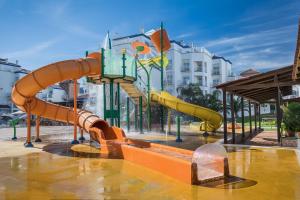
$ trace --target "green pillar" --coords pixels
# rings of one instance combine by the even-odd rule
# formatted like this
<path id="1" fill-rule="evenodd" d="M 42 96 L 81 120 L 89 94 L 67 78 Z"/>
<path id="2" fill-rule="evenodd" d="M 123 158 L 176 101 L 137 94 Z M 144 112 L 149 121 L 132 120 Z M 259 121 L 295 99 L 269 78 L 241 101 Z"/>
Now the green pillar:
<path id="1" fill-rule="evenodd" d="M 135 126 L 135 130 L 139 129 L 138 128 L 138 106 L 136 105 L 134 105 L 135 109 L 134 115 L 135 114 L 134 122 Z"/>
<path id="2" fill-rule="evenodd" d="M 140 125 L 139 123 L 140 127 L 140 133 L 143 134 L 143 107 L 142 102 L 143 104 L 142 100 L 142 96 L 140 96 L 139 99 L 139 116 L 140 120 L 139 121 Z"/>
<path id="3" fill-rule="evenodd" d="M 147 106 L 148 122 L 148 130 L 151 131 L 151 108 L 150 104 L 151 98 L 150 91 L 151 93 L 150 88 L 150 73 L 147 72 L 147 95 L 148 93 L 147 100 Z"/>
<path id="4" fill-rule="evenodd" d="M 126 57 L 125 50 L 122 50 L 122 62 L 123 74 L 123 78 L 125 78 L 126 74 L 126 65 L 125 60 L 126 62 Z"/>
<path id="5" fill-rule="evenodd" d="M 117 112 L 118 112 L 117 115 L 117 124 L 120 129 L 120 114 L 121 116 L 120 111 L 120 83 L 117 83 L 117 105 L 118 103 L 117 108 L 118 109 Z"/>
<path id="6" fill-rule="evenodd" d="M 13 127 L 13 135 L 12 140 L 17 140 L 16 133 L 16 121 L 15 120 L 11 120 L 13 121 L 11 122 Z"/>
<path id="7" fill-rule="evenodd" d="M 164 82 L 163 71 L 163 33 L 162 35 L 163 31 L 163 24 L 161 21 L 161 30 L 160 35 L 161 51 L 160 53 L 161 55 L 160 63 L 161 67 L 161 91 L 164 91 L 164 84 L 163 80 Z M 161 104 L 160 108 L 161 116 L 161 130 L 163 133 L 164 129 L 164 108 Z"/>
<path id="8" fill-rule="evenodd" d="M 180 116 L 176 116 L 176 120 L 177 132 L 177 137 L 176 142 L 182 142 L 182 140 L 180 134 L 181 134 L 180 131 Z"/>
<path id="9" fill-rule="evenodd" d="M 112 113 L 114 109 L 114 103 L 113 105 L 114 101 L 113 103 L 114 98 L 113 95 L 114 97 L 113 90 L 113 85 L 114 87 L 113 82 L 114 81 L 110 80 L 110 96 L 109 94 L 110 98 L 109 96 L 110 100 L 110 125 L 113 126 L 114 124 L 114 118 Z"/>
<path id="10" fill-rule="evenodd" d="M 126 99 L 126 105 L 127 103 L 126 110 L 126 115 L 127 129 L 128 133 L 130 130 L 130 99 L 128 96 Z"/>

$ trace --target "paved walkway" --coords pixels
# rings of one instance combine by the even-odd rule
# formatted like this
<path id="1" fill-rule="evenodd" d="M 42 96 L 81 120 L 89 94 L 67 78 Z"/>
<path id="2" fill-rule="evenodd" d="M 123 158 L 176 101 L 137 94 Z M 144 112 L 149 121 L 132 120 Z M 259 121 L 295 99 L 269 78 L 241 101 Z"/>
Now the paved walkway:
<path id="1" fill-rule="evenodd" d="M 264 131 L 260 133 L 249 139 L 244 143 L 248 145 L 265 146 L 281 146 L 281 144 L 277 142 L 277 132 L 275 131 Z M 294 138 L 284 138 L 282 142 L 282 146 L 287 147 L 297 147 L 297 140 Z"/>

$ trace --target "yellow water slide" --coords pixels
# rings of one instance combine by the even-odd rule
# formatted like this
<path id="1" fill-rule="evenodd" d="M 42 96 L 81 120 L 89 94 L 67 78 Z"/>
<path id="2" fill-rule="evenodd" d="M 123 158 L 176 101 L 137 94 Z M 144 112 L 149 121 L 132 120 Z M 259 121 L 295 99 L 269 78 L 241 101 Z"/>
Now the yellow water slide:
<path id="1" fill-rule="evenodd" d="M 216 131 L 219 127 L 220 129 L 223 119 L 222 115 L 217 112 L 214 111 L 204 107 L 199 106 L 189 103 L 186 102 L 177 98 L 177 97 L 173 96 L 167 92 L 158 92 L 152 91 L 151 94 L 151 101 L 152 101 L 167 107 L 186 114 L 189 115 L 194 116 L 202 120 L 202 122 L 200 126 L 200 130 L 205 131 L 205 129 L 208 131 Z"/>
<path id="2" fill-rule="evenodd" d="M 67 80 L 73 80 L 78 79 L 84 76 L 101 75 L 101 57 L 99 53 L 91 53 L 88 57 L 83 59 L 69 60 L 54 63 L 43 67 L 33 71 L 16 82 L 11 94 L 12 100 L 20 110 L 39 116 L 53 120 L 69 123 L 73 124 L 75 119 L 77 121 L 79 126 L 89 132 L 91 128 L 107 127 L 107 123 L 95 115 L 87 111 L 82 110 L 78 110 L 77 118 L 74 117 L 74 112 L 73 108 L 66 107 L 47 102 L 37 98 L 36 94 L 40 91 L 54 84 Z"/>

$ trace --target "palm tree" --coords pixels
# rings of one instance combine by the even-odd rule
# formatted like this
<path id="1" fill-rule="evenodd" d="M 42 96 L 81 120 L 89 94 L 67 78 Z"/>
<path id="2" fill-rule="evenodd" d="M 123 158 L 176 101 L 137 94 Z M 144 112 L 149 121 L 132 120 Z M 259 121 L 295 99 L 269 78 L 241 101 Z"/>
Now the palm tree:
<path id="1" fill-rule="evenodd" d="M 233 98 L 233 102 L 234 114 L 235 119 L 237 119 L 238 115 L 238 113 L 242 111 L 243 108 L 242 107 L 241 97 L 236 97 L 238 98 Z M 230 113 L 231 111 L 231 103 L 228 105 L 226 105 L 227 111 L 227 113 Z M 246 107 L 248 107 L 248 104 L 245 100 L 244 102 L 244 110 L 246 111 L 250 110 Z"/>
<path id="2" fill-rule="evenodd" d="M 190 103 L 208 108 L 209 108 L 218 112 L 222 110 L 222 104 L 220 100 L 218 99 L 219 91 L 215 90 L 212 94 L 208 94 L 204 95 L 199 85 L 195 84 L 187 84 L 189 85 L 178 87 L 177 90 L 178 94 L 179 92 L 178 98 L 179 98 L 189 103 Z"/>

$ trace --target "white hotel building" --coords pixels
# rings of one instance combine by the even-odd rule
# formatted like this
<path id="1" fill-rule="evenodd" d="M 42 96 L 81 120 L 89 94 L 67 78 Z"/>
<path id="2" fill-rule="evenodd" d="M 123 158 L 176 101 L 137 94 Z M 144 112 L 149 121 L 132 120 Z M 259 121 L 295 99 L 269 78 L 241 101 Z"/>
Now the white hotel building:
<path id="1" fill-rule="evenodd" d="M 16 62 L 16 63 L 9 62 L 8 59 L 4 59 L 0 58 L 0 114 L 3 113 L 7 113 L 12 112 L 17 109 L 16 108 L 12 102 L 11 99 L 11 91 L 16 81 L 22 77 L 30 71 L 26 70 L 19 65 L 17 61 Z"/>
<path id="2" fill-rule="evenodd" d="M 231 80 L 235 78 L 232 72 L 232 63 L 225 58 L 214 55 L 203 47 L 196 47 L 192 45 L 187 45 L 171 39 L 171 48 L 168 52 L 167 56 L 169 60 L 169 64 L 164 71 L 164 79 L 165 89 L 173 95 L 177 96 L 177 88 L 184 85 L 191 83 L 199 84 L 199 86 L 204 93 L 204 94 L 211 93 L 215 90 L 214 86 L 221 83 Z M 149 37 L 142 33 L 133 35 L 111 39 L 113 48 L 120 52 L 124 48 L 133 54 L 130 44 L 135 41 L 140 41 L 145 43 L 152 48 L 151 56 L 159 55 L 155 51 Z M 160 90 L 160 72 L 157 70 L 153 70 L 151 76 L 151 85 L 153 89 Z"/>

